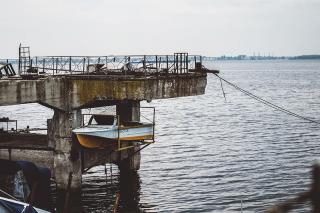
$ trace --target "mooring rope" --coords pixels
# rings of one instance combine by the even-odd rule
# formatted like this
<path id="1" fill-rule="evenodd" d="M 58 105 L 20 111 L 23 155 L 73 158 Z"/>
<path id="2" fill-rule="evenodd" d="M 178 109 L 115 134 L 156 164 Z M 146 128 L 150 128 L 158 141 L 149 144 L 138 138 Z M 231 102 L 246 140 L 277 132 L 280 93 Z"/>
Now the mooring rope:
<path id="1" fill-rule="evenodd" d="M 0 192 L 10 198 L 18 201 L 18 199 L 11 195 L 0 189 Z"/>
<path id="2" fill-rule="evenodd" d="M 246 90 L 243 89 L 227 80 L 221 77 L 217 74 L 213 74 L 216 76 L 221 80 L 233 87 L 239 91 L 252 98 L 257 101 L 262 103 L 265 105 L 282 112 L 292 116 L 300 119 L 305 120 L 312 123 L 320 124 L 320 122 L 306 117 L 293 112 L 286 109 L 282 107 L 276 105 L 270 102 L 255 95 Z"/>

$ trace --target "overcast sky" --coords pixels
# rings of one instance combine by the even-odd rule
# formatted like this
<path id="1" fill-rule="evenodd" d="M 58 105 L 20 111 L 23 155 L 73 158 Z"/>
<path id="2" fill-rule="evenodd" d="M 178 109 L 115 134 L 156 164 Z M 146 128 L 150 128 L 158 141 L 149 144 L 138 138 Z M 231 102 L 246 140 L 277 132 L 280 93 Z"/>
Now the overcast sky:
<path id="1" fill-rule="evenodd" d="M 21 41 L 24 45 L 31 45 L 31 55 L 99 55 L 122 54 L 170 54 L 174 52 L 186 51 L 192 54 L 198 54 L 216 56 L 220 55 L 257 54 L 289 55 L 310 54 L 320 54 L 320 0 L 0 0 L 0 58 L 8 58 L 17 57 L 18 45 Z"/>

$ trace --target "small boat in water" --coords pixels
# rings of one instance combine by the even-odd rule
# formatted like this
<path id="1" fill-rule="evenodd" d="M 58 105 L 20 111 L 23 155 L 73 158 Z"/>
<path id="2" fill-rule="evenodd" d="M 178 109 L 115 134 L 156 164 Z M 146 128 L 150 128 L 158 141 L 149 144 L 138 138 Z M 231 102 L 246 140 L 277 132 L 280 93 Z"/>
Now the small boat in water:
<path id="1" fill-rule="evenodd" d="M 119 116 L 109 115 L 92 115 L 87 125 L 73 130 L 80 144 L 85 147 L 90 148 L 96 148 L 110 146 L 114 145 L 120 141 L 135 141 L 154 140 L 154 123 L 143 123 L 132 121 L 123 121 L 120 125 Z"/>

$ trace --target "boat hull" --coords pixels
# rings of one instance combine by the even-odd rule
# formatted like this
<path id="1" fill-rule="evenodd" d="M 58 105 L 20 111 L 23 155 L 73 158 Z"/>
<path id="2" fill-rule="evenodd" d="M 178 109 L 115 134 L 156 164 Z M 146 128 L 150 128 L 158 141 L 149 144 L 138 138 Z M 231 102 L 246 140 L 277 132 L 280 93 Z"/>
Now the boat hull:
<path id="1" fill-rule="evenodd" d="M 38 208 L 33 207 L 26 203 L 10 199 L 2 197 L 0 197 L 0 212 L 3 213 L 19 213 L 28 212 L 47 213 L 52 213 Z M 29 210 L 26 210 L 27 209 Z"/>
<path id="2" fill-rule="evenodd" d="M 87 148 L 102 148 L 110 146 L 111 147 L 117 145 L 118 140 L 123 141 L 134 141 L 149 140 L 153 139 L 153 125 L 140 125 L 142 126 L 130 127 L 120 127 L 120 129 L 100 126 L 98 128 L 97 126 L 82 128 L 77 129 L 73 131 L 75 133 L 78 140 L 81 145 Z"/>

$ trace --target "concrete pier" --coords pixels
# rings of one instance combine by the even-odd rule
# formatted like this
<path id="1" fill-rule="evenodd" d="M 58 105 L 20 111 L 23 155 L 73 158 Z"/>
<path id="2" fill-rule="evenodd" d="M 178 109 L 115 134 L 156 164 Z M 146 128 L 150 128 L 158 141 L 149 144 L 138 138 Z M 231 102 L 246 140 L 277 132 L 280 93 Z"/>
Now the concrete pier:
<path id="1" fill-rule="evenodd" d="M 119 77 L 100 76 L 94 75 L 90 76 L 73 76 L 69 75 L 63 76 L 49 76 L 43 79 L 31 80 L 24 80 L 20 79 L 12 80 L 8 79 L 4 80 L 0 80 L 0 106 L 30 103 L 38 103 L 51 108 L 69 112 L 75 109 L 93 107 L 99 105 L 116 105 L 118 101 L 129 100 L 136 101 L 172 98 L 187 96 L 199 95 L 204 94 L 206 85 L 206 74 L 186 74 L 184 75 L 170 75 L 167 77 L 156 77 L 128 79 Z"/>
<path id="2" fill-rule="evenodd" d="M 59 210 L 63 209 L 65 196 L 67 192 L 69 174 L 72 174 L 71 187 L 68 192 L 75 201 L 80 198 L 81 180 L 82 173 L 93 166 L 111 163 L 118 165 L 121 175 L 133 173 L 139 170 L 141 161 L 140 142 L 123 142 L 121 146 L 133 146 L 134 148 L 118 151 L 111 148 L 97 149 L 89 149 L 81 146 L 72 133 L 72 129 L 79 127 L 83 123 L 80 109 L 116 105 L 116 114 L 120 116 L 120 121 L 140 121 L 140 102 L 145 100 L 149 102 L 155 99 L 177 98 L 178 97 L 200 95 L 205 93 L 207 77 L 205 72 L 185 73 L 168 73 L 162 76 L 158 74 L 143 76 L 102 75 L 47 75 L 28 79 L 18 78 L 12 79 L 8 78 L 0 80 L 0 106 L 30 103 L 38 103 L 54 110 L 53 118 L 47 121 L 48 126 L 47 135 L 40 135 L 27 133 L 23 134 L 19 133 L 9 134 L 5 137 L 1 134 L 0 141 L 0 159 L 21 160 L 28 160 L 38 165 L 50 168 L 58 188 L 58 197 L 57 201 Z M 79 212 L 78 208 L 67 212 Z"/>

